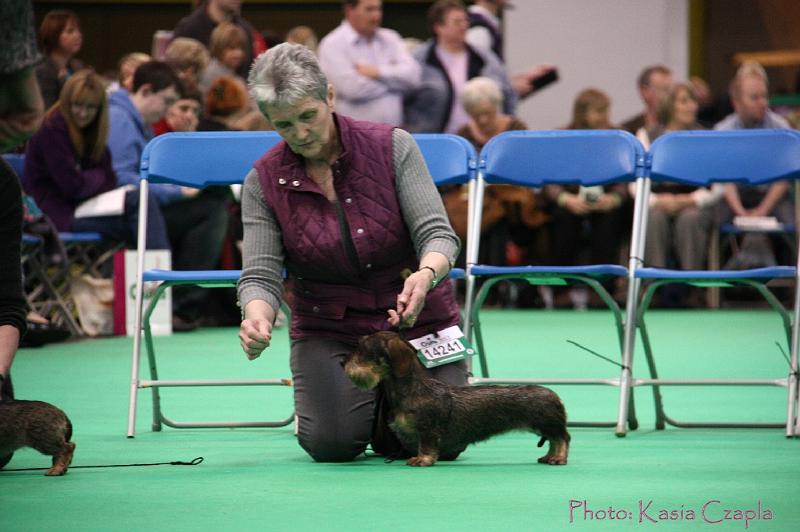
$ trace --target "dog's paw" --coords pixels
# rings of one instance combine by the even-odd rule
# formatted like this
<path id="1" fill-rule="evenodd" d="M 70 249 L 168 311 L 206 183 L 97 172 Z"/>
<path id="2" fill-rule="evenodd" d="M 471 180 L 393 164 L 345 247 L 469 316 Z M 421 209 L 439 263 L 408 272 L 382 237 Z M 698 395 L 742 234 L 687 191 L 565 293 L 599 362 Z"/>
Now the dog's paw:
<path id="1" fill-rule="evenodd" d="M 548 453 L 538 459 L 538 463 L 542 463 L 550 465 L 567 465 L 567 458 L 563 456 L 551 455 Z"/>
<path id="2" fill-rule="evenodd" d="M 421 467 L 425 467 L 434 465 L 435 461 L 434 457 L 429 455 L 420 455 L 409 458 L 406 463 L 410 466 Z"/>
<path id="3" fill-rule="evenodd" d="M 66 474 L 67 470 L 67 468 L 62 466 L 55 466 L 51 468 L 44 474 L 47 476 L 62 476 Z"/>

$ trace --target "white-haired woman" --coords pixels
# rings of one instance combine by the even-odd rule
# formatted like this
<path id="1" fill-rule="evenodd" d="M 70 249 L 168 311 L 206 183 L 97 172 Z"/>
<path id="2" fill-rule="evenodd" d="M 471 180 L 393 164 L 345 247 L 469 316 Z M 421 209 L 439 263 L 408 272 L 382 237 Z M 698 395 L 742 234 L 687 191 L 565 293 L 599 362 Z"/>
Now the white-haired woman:
<path id="1" fill-rule="evenodd" d="M 270 343 L 272 327 L 284 289 L 282 271 L 288 272 L 292 311 L 291 360 L 300 445 L 317 461 L 348 461 L 361 454 L 372 439 L 374 450 L 385 453 L 390 448 L 377 445 L 376 439 L 387 434 L 382 421 L 376 421 L 375 393 L 356 389 L 343 372 L 340 363 L 362 335 L 393 327 L 405 327 L 406 338 L 415 338 L 458 324 L 459 317 L 453 287 L 446 277 L 459 249 L 459 241 L 448 222 L 442 204 L 416 143 L 408 133 L 382 124 L 359 122 L 334 113 L 334 94 L 313 53 L 302 45 L 283 43 L 259 57 L 250 73 L 249 88 L 262 113 L 284 140 L 260 159 L 246 179 L 242 201 L 244 230 L 243 271 L 238 290 L 243 313 L 240 335 L 242 348 L 250 359 L 256 359 Z M 466 366 L 461 362 L 433 368 L 436 377 L 451 383 L 466 383 Z"/>
<path id="2" fill-rule="evenodd" d="M 480 76 L 467 81 L 462 94 L 462 104 L 470 119 L 466 125 L 459 129 L 457 133 L 468 140 L 479 150 L 494 136 L 505 131 L 528 129 L 526 124 L 517 118 L 502 112 L 504 99 L 500 86 L 491 78 Z"/>
<path id="3" fill-rule="evenodd" d="M 480 259 L 481 263 L 505 264 L 517 262 L 539 260 L 540 249 L 544 242 L 538 229 L 547 221 L 538 204 L 537 196 L 531 189 L 512 185 L 492 185 L 486 189 L 483 209 Z M 507 131 L 528 129 L 527 125 L 516 117 L 503 113 L 504 97 L 500 85 L 492 78 L 480 76 L 470 79 L 465 85 L 462 94 L 462 105 L 469 117 L 469 122 L 459 129 L 457 134 L 467 139 L 479 151 L 494 136 Z M 459 186 L 444 191 L 444 199 L 452 224 L 461 238 L 465 238 L 467 226 L 467 200 L 466 187 Z M 502 289 L 500 295 L 501 300 L 507 299 Z"/>

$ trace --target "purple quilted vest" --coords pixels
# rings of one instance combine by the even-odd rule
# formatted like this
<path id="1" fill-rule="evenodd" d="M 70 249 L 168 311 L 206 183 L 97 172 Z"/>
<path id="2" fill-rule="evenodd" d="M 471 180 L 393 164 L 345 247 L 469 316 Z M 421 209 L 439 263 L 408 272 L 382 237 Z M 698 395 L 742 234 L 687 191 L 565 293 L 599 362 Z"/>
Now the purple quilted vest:
<path id="1" fill-rule="evenodd" d="M 355 257 L 348 253 L 335 205 L 328 201 L 314 182 L 305 173 L 302 158 L 293 153 L 285 142 L 279 143 L 255 164 L 266 203 L 273 212 L 281 229 L 285 255 L 285 267 L 290 276 L 292 319 L 290 337 L 294 339 L 323 336 L 355 344 L 360 336 L 387 329 L 387 310 L 396 306 L 396 297 L 402 291 L 404 270 L 415 271 L 418 267 L 418 260 L 407 228 L 404 223 L 396 192 L 392 150 L 392 126 L 356 121 L 340 115 L 334 115 L 343 150 L 341 157 L 333 164 L 334 186 L 347 223 Z M 406 331 L 407 337 L 412 338 L 458 323 L 458 308 L 451 283 L 447 280 L 427 295 L 425 307 L 413 329 Z"/>

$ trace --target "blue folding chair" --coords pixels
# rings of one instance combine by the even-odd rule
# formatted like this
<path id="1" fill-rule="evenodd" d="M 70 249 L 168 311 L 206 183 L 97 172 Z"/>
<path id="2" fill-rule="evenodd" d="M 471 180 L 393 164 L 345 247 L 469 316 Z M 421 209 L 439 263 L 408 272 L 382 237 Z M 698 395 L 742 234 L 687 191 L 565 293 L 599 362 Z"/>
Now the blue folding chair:
<path id="1" fill-rule="evenodd" d="M 448 134 L 412 134 L 421 151 L 429 171 L 437 187 L 449 185 L 461 185 L 470 183 L 475 176 L 477 163 L 477 156 L 474 146 L 461 136 Z M 453 268 L 449 273 L 450 279 L 461 280 L 465 279 L 464 268 Z"/>
<path id="2" fill-rule="evenodd" d="M 143 153 L 141 179 L 143 203 L 141 207 L 138 249 L 145 250 L 146 194 L 148 183 L 171 183 L 200 188 L 214 184 L 240 184 L 255 161 L 281 139 L 275 132 L 243 133 L 220 133 L 178 133 L 159 136 L 150 142 Z M 155 270 L 143 271 L 143 254 L 140 250 L 139 257 L 136 302 L 136 331 L 143 330 L 150 369 L 150 380 L 139 379 L 141 334 L 134 335 L 132 374 L 129 410 L 128 436 L 133 437 L 135 431 L 136 399 L 138 389 L 149 387 L 153 392 L 153 430 L 160 430 L 162 424 L 177 428 L 204 427 L 263 427 L 282 426 L 292 422 L 292 417 L 280 421 L 234 422 L 177 422 L 165 417 L 161 410 L 158 388 L 170 386 L 285 385 L 291 385 L 290 379 L 270 380 L 204 381 L 164 381 L 158 379 L 155 353 L 150 325 L 150 318 L 160 297 L 168 287 L 183 284 L 211 287 L 219 286 L 226 287 L 235 286 L 241 274 L 240 270 L 216 271 L 177 271 Z M 431 174 L 437 185 L 467 183 L 474 173 L 476 155 L 473 146 L 462 138 L 454 135 L 421 134 L 414 135 Z M 143 310 L 143 282 L 160 282 L 147 308 Z M 451 278 L 464 278 L 463 270 L 455 270 L 450 273 Z"/>
<path id="3" fill-rule="evenodd" d="M 2 155 L 3 159 L 7 162 L 21 180 L 24 175 L 24 154 L 14 153 L 7 153 Z"/>
<path id="4" fill-rule="evenodd" d="M 491 288 L 502 280 L 523 280 L 535 285 L 562 285 L 570 283 L 584 284 L 594 290 L 612 312 L 620 345 L 620 358 L 622 353 L 623 329 L 623 315 L 618 304 L 600 282 L 612 278 L 624 278 L 628 272 L 624 266 L 613 264 L 597 264 L 582 266 L 502 266 L 477 264 L 480 241 L 480 217 L 473 214 L 482 212 L 484 190 L 487 183 L 509 184 L 530 187 L 541 187 L 548 184 L 574 184 L 588 186 L 633 182 L 643 169 L 644 151 L 640 143 L 629 133 L 615 130 L 575 131 L 514 131 L 502 133 L 490 140 L 479 155 L 479 165 L 475 191 L 471 197 L 473 204 L 470 209 L 472 216 L 468 234 L 467 293 L 470 321 L 464 329 L 474 333 L 483 377 L 472 379 L 473 384 L 497 384 L 518 383 L 596 385 L 620 386 L 620 379 L 581 379 L 577 378 L 555 379 L 498 379 L 489 377 L 488 357 L 480 322 L 480 310 Z M 573 422 L 572 426 L 614 426 L 615 421 L 603 422 Z M 628 411 L 630 427 L 635 430 L 637 423 L 632 404 Z M 477 295 L 472 299 L 476 277 L 485 280 Z"/>
<path id="5" fill-rule="evenodd" d="M 235 287 L 241 274 L 241 270 L 215 271 L 211 270 L 199 271 L 143 270 L 146 245 L 147 205 L 149 184 L 167 183 L 196 188 L 218 185 L 242 184 L 255 161 L 281 140 L 276 132 L 200 132 L 195 133 L 172 133 L 159 136 L 150 141 L 143 152 L 141 164 L 135 321 L 128 421 L 128 437 L 133 437 L 135 433 L 137 394 L 140 388 L 151 388 L 153 396 L 153 416 L 152 429 L 158 432 L 163 424 L 175 428 L 258 427 L 277 427 L 287 425 L 293 421 L 293 414 L 282 420 L 272 421 L 250 421 L 180 422 L 167 418 L 162 412 L 159 391 L 161 387 L 229 386 L 291 386 L 290 379 L 190 380 L 159 380 L 150 322 L 150 318 L 162 294 L 171 286 L 190 285 L 205 287 Z M 150 379 L 140 379 L 140 363 L 142 332 L 144 337 L 150 370 Z M 158 282 L 158 286 L 145 311 L 143 288 L 145 282 Z"/>
<path id="6" fill-rule="evenodd" d="M 110 277 L 110 266 L 114 253 L 123 247 L 122 243 L 106 240 L 97 232 L 59 232 L 58 235 L 66 252 L 66 262 L 58 267 L 51 267 L 42 276 L 34 275 L 34 279 L 41 279 L 41 283 L 32 283 L 27 289 L 34 291 L 28 299 L 32 309 L 49 318 L 54 324 L 66 326 L 74 336 L 82 336 L 85 332 L 76 319 L 77 311 L 74 301 L 71 296 L 70 279 L 77 275 L 88 274 L 97 277 Z M 3 158 L 12 168 L 25 189 L 25 154 L 3 154 Z M 32 247 L 28 246 L 25 251 L 38 253 L 42 250 L 40 246 Z M 29 265 L 38 264 L 44 268 L 44 261 L 35 258 Z M 51 294 L 45 299 L 38 298 L 41 293 Z"/>
<path id="7" fill-rule="evenodd" d="M 623 365 L 632 368 L 636 328 L 640 331 L 651 379 L 628 379 L 633 370 L 626 372 L 627 386 L 623 386 L 618 417 L 617 434 L 624 434 L 624 420 L 627 414 L 625 397 L 635 386 L 652 386 L 656 410 L 656 428 L 663 429 L 666 423 L 681 427 L 718 427 L 777 428 L 785 426 L 789 437 L 794 434 L 797 400 L 797 359 L 798 335 L 797 318 L 800 299 L 795 295 L 795 320 L 770 290 L 767 283 L 780 279 L 797 281 L 798 268 L 786 266 L 740 270 L 697 270 L 689 271 L 642 267 L 651 181 L 679 183 L 703 187 L 719 182 L 731 182 L 752 185 L 765 184 L 780 180 L 800 178 L 800 134 L 787 130 L 741 130 L 727 131 L 671 132 L 654 141 L 648 156 L 648 172 L 637 181 L 632 249 L 631 274 L 634 281 L 629 286 L 627 314 L 636 318 L 626 322 Z M 752 287 L 764 298 L 781 319 L 791 351 L 789 377 L 772 379 L 736 379 L 722 380 L 660 379 L 657 373 L 653 351 L 644 316 L 657 289 L 673 282 L 705 288 Z M 786 386 L 789 390 L 787 420 L 783 423 L 682 422 L 665 415 L 659 388 L 664 385 L 699 386 L 727 385 L 758 386 Z M 639 293 L 643 282 L 649 283 L 640 300 Z"/>

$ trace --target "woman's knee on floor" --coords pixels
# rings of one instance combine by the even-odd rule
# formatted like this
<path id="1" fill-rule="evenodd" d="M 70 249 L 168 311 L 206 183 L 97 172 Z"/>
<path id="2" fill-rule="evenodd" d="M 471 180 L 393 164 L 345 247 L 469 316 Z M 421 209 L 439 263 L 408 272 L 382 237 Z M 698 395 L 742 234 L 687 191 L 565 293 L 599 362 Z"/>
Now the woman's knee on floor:
<path id="1" fill-rule="evenodd" d="M 298 435 L 298 440 L 302 448 L 317 462 L 348 462 L 354 459 L 365 451 L 369 440 L 369 430 L 364 436 L 349 432 L 345 433 L 339 430 L 326 430 L 320 429 L 303 431 L 302 427 Z"/>

